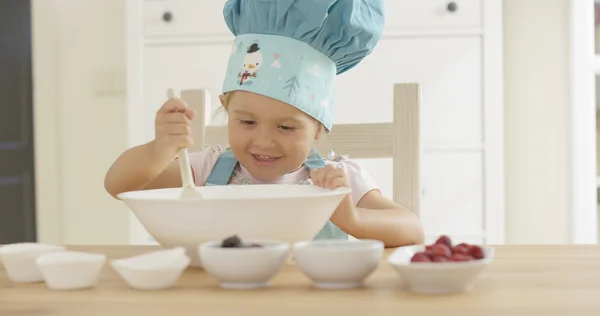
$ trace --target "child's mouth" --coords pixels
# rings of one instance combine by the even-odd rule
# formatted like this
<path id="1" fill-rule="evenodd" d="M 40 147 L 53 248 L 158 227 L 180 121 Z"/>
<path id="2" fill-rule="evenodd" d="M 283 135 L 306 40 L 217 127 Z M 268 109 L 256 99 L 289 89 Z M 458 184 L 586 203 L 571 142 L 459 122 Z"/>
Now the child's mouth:
<path id="1" fill-rule="evenodd" d="M 263 155 L 258 155 L 252 154 L 252 155 L 254 159 L 259 165 L 266 166 L 272 165 L 281 157 L 275 157 Z"/>

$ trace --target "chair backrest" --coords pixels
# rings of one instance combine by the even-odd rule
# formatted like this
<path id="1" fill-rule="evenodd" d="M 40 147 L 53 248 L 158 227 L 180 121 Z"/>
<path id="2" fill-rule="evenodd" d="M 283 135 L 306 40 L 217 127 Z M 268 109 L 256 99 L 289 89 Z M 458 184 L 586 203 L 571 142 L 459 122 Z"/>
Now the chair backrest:
<path id="1" fill-rule="evenodd" d="M 355 159 L 393 158 L 393 201 L 420 216 L 421 200 L 421 149 L 420 126 L 420 108 L 421 96 L 420 85 L 416 83 L 398 83 L 393 86 L 393 122 L 361 124 L 335 124 L 331 132 L 316 146 L 322 155 L 327 155 L 331 149 L 338 154 L 347 155 Z M 210 96 L 206 90 L 181 90 L 181 97 L 188 105 L 196 110 L 197 115 L 193 121 L 194 145 L 189 151 L 201 150 L 205 144 L 212 146 L 228 144 L 227 126 L 218 125 L 210 125 L 211 118 L 210 107 Z"/>

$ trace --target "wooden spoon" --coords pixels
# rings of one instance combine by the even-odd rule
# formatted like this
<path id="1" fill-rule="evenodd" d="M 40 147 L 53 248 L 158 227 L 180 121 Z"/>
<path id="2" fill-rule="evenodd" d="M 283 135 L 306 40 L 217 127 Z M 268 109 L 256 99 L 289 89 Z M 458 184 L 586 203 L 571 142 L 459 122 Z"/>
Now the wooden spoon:
<path id="1" fill-rule="evenodd" d="M 186 147 L 178 148 L 178 157 L 181 177 L 182 179 L 182 191 L 181 198 L 202 198 L 201 193 L 197 189 L 194 183 L 192 174 L 191 167 L 189 160 L 188 150 Z M 175 94 L 173 89 L 167 89 L 167 96 L 169 99 L 174 98 L 179 98 Z"/>

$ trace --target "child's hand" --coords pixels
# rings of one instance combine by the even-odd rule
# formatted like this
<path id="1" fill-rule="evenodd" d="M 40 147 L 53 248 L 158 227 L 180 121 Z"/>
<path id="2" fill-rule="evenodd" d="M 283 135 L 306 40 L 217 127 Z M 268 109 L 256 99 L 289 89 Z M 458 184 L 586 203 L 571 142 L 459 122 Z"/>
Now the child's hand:
<path id="1" fill-rule="evenodd" d="M 194 110 L 187 107 L 181 99 L 173 98 L 165 102 L 157 112 L 155 122 L 155 144 L 156 154 L 164 157 L 167 159 L 172 159 L 176 156 L 178 148 L 185 147 L 189 147 L 193 145 L 193 141 L 191 133 L 191 121 L 195 115 Z"/>
<path id="2" fill-rule="evenodd" d="M 332 189 L 332 190 L 341 187 L 349 187 L 349 183 L 346 172 L 342 168 L 337 168 L 333 165 L 327 165 L 326 167 L 319 169 L 315 169 L 311 170 L 311 179 L 314 185 L 325 188 Z M 342 201 L 330 219 L 336 225 L 346 232 L 351 231 L 357 226 L 359 221 L 358 214 L 350 194 L 348 194 Z"/>
<path id="3" fill-rule="evenodd" d="M 335 165 L 330 164 L 325 167 L 318 169 L 311 169 L 311 179 L 314 185 L 325 188 L 332 189 L 332 190 L 341 187 L 349 187 L 348 183 L 347 174 L 343 169 L 339 168 L 335 168 Z"/>

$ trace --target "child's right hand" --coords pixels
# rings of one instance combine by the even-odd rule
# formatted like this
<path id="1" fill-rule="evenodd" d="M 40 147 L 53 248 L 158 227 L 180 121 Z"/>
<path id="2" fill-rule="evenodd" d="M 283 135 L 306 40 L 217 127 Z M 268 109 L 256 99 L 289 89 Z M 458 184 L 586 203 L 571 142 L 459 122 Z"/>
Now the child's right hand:
<path id="1" fill-rule="evenodd" d="M 177 149 L 184 147 L 189 147 L 193 145 L 193 141 L 191 131 L 191 121 L 195 115 L 195 111 L 187 107 L 181 99 L 173 98 L 166 101 L 157 112 L 155 122 L 155 153 L 161 157 L 171 160 L 177 155 Z"/>

